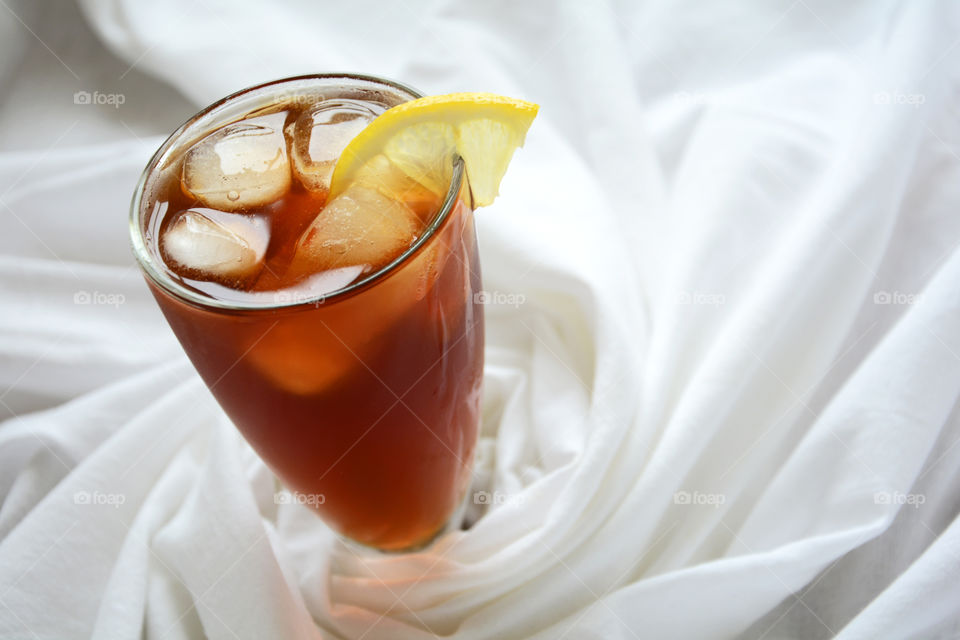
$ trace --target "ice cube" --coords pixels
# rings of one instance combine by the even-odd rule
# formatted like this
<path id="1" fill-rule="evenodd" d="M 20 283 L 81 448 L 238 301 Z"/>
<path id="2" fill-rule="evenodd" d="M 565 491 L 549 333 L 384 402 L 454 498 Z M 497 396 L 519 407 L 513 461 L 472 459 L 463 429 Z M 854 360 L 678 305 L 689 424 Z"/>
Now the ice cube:
<path id="1" fill-rule="evenodd" d="M 166 261 L 171 268 L 182 276 L 199 280 L 219 282 L 228 286 L 237 286 L 249 282 L 258 275 L 263 266 L 263 262 L 269 240 L 269 227 L 266 219 L 260 216 L 229 213 L 208 209 L 196 208 L 183 211 L 173 219 L 161 237 L 160 247 Z"/>
<path id="2" fill-rule="evenodd" d="M 245 211 L 268 204 L 283 196 L 291 185 L 291 174 L 285 139 L 282 131 L 285 113 L 275 113 L 270 115 L 254 117 L 227 125 L 203 138 L 188 151 L 183 162 L 182 185 L 184 191 L 207 206 L 224 211 Z"/>
<path id="3" fill-rule="evenodd" d="M 317 322 L 312 314 L 292 314 L 283 316 L 273 329 L 258 337 L 257 342 L 251 346 L 243 361 L 252 365 L 275 387 L 298 395 L 317 394 L 362 366 L 358 360 L 357 350 L 363 351 L 361 342 L 353 342 L 354 336 L 346 335 L 347 342 L 338 334 L 333 334 L 329 327 Z"/>
<path id="4" fill-rule="evenodd" d="M 364 273 L 379 269 L 397 257 L 417 239 L 422 225 L 414 212 L 403 203 L 387 196 L 370 187 L 354 184 L 329 202 L 300 237 L 290 269 L 294 277 L 347 266 L 364 265 Z"/>
<path id="5" fill-rule="evenodd" d="M 335 164 L 347 144 L 378 115 L 363 103 L 346 100 L 332 100 L 320 103 L 301 114 L 289 131 L 294 171 L 302 185 L 311 191 L 328 193 Z"/>

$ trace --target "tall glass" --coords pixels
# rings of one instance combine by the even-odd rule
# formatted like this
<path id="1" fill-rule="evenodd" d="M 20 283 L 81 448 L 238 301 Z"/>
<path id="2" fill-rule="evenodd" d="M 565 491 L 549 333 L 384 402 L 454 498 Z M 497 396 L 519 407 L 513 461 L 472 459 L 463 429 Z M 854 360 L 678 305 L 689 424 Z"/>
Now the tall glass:
<path id="1" fill-rule="evenodd" d="M 390 264 L 343 289 L 324 296 L 304 297 L 279 290 L 255 300 L 227 301 L 191 287 L 166 269 L 157 245 L 163 211 L 154 194 L 172 179 L 169 174 L 187 147 L 210 132 L 249 113 L 286 101 L 371 96 L 397 104 L 420 96 L 414 89 L 382 79 L 355 75 L 315 75 L 276 81 L 238 92 L 204 109 L 172 134 L 151 159 L 135 191 L 130 219 L 133 248 L 149 287 L 173 331 L 207 386 L 244 437 L 300 501 L 315 508 L 331 527 L 350 540 L 387 552 L 422 548 L 443 531 L 463 500 L 469 484 L 477 435 L 483 360 L 483 311 L 477 295 L 481 285 L 475 229 L 462 162 L 456 161 L 450 187 L 434 220 L 412 246 Z"/>

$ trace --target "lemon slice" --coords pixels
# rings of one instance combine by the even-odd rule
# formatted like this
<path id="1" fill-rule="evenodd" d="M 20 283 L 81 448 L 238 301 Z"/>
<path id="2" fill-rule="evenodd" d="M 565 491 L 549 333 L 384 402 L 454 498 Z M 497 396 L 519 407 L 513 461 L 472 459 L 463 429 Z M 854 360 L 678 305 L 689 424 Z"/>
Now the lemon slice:
<path id="1" fill-rule="evenodd" d="M 397 180 L 384 170 L 384 157 L 407 177 L 440 197 L 446 193 L 451 178 L 454 153 L 464 160 L 475 206 L 487 206 L 493 202 L 515 149 L 523 145 L 525 135 L 539 108 L 536 104 L 486 93 L 457 93 L 421 98 L 390 108 L 374 120 L 349 143 L 338 159 L 331 182 L 330 196 L 334 197 L 355 180 L 368 181 Z"/>

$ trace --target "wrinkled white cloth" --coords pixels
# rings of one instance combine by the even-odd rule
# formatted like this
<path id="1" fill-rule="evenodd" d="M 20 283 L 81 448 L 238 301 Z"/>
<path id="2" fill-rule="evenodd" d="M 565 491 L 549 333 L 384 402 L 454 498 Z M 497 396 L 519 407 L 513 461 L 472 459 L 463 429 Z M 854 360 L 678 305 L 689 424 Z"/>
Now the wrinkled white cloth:
<path id="1" fill-rule="evenodd" d="M 511 3 L 401 0 L 395 3 L 82 0 L 78 4 L 3 0 L 0 18 L 0 414 L 0 638 L 30 638 L 616 638 L 958 637 L 960 610 L 960 131 L 960 7 L 952 2 L 805 1 L 719 3 L 615 0 Z M 135 180 L 162 137 L 198 108 L 241 87 L 284 76 L 329 70 L 366 72 L 401 79 L 426 92 L 491 91 L 538 101 L 542 108 L 492 207 L 477 214 L 486 291 L 490 292 L 482 434 L 474 491 L 471 529 L 449 534 L 427 553 L 359 558 L 302 505 L 278 502 L 278 483 L 225 418 L 182 354 L 145 288 L 128 248 L 126 217 Z"/>

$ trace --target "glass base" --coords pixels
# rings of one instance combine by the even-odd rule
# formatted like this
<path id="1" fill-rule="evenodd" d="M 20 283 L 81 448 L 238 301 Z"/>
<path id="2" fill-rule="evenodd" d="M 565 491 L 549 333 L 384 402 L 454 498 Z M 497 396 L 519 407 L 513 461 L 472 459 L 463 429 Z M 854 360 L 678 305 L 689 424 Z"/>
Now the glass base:
<path id="1" fill-rule="evenodd" d="M 447 533 L 454 530 L 459 530 L 468 504 L 468 497 L 471 493 L 468 487 L 457 507 L 442 527 L 427 540 L 412 546 L 399 549 L 384 549 L 367 545 L 341 534 L 337 534 L 338 540 L 356 556 L 388 556 L 426 551 L 440 538 Z"/>

